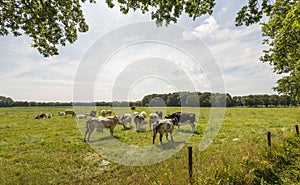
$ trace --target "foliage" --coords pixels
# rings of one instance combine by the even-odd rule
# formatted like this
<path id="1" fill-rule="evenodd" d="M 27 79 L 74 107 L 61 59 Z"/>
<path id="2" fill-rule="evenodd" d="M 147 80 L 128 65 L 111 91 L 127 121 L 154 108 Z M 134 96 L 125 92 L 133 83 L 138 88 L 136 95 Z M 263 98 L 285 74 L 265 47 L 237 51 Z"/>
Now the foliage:
<path id="1" fill-rule="evenodd" d="M 176 107 L 180 106 L 187 107 L 209 107 L 214 106 L 219 107 L 223 106 L 230 107 L 240 106 L 257 107 L 267 107 L 290 106 L 296 106 L 300 104 L 300 101 L 293 101 L 290 96 L 286 95 L 257 95 L 235 96 L 233 97 L 229 94 L 215 93 L 205 92 L 201 93 L 201 92 L 196 93 L 190 92 L 175 92 L 177 93 L 159 94 L 153 94 L 147 95 L 143 97 L 142 101 L 129 102 L 125 101 L 102 102 L 38 102 L 30 101 L 32 102 L 22 101 L 15 101 L 8 97 L 0 96 L 0 107 L 24 107 L 47 106 L 103 106 L 118 107 L 141 106 L 162 107 L 167 106 L 171 106 Z"/>
<path id="2" fill-rule="evenodd" d="M 190 92 L 175 92 L 177 93 L 159 94 L 152 94 L 144 96 L 142 100 L 142 106 L 148 106 L 151 101 L 156 98 L 161 98 L 166 102 L 166 106 L 175 106 L 192 107 L 196 106 L 205 107 L 209 107 L 213 106 L 220 107 L 225 105 L 226 107 L 245 106 L 254 107 L 285 106 L 298 105 L 300 102 L 292 101 L 290 97 L 286 95 L 266 95 L 268 94 L 260 95 L 233 96 L 232 98 L 230 94 L 215 93 L 205 92 L 201 93 L 201 92 L 196 93 Z"/>
<path id="3" fill-rule="evenodd" d="M 16 1 L 2 0 L 1 5 L 0 18 L 1 22 L 0 27 L 0 36 L 8 35 L 10 31 L 15 36 L 19 36 L 25 34 L 32 38 L 33 42 L 32 46 L 38 50 L 42 54 L 46 57 L 58 54 L 57 45 L 65 46 L 67 42 L 73 43 L 77 38 L 78 32 L 86 32 L 88 28 L 83 15 L 80 3 L 83 3 L 87 0 L 63 1 L 56 0 L 54 1 Z M 184 1 L 176 1 L 172 0 L 166 1 L 124 0 L 106 0 L 108 7 L 112 8 L 116 5 L 118 5 L 122 13 L 126 14 L 131 10 L 135 11 L 139 9 L 142 13 L 151 12 L 151 18 L 160 26 L 164 24 L 176 23 L 179 17 L 184 13 L 194 20 L 198 17 L 207 14 L 212 14 L 215 4 L 215 0 L 202 0 L 196 1 L 192 0 Z M 270 15 L 273 7 L 268 0 L 257 1 L 255 0 L 249 0 L 248 5 L 243 7 L 237 14 L 236 23 L 238 25 L 246 24 L 247 25 L 258 22 L 262 17 L 264 13 Z M 95 0 L 90 0 L 91 3 L 95 3 Z M 289 1 L 283 0 L 283 4 Z"/>
<path id="4" fill-rule="evenodd" d="M 270 19 L 267 23 L 263 24 L 263 36 L 267 38 L 263 42 L 271 47 L 269 49 L 264 51 L 264 55 L 260 58 L 263 62 L 267 62 L 274 66 L 274 72 L 281 74 L 285 74 L 285 76 L 278 80 L 275 89 L 280 93 L 289 95 L 292 99 L 297 101 L 300 100 L 300 43 L 300 37 L 299 39 L 300 31 L 300 1 L 281 1 L 276 1 L 272 7 L 272 11 L 270 13 Z"/>
<path id="5" fill-rule="evenodd" d="M 46 57 L 54 55 L 58 55 L 57 45 L 65 46 L 67 42 L 72 43 L 76 41 L 78 37 L 78 32 L 85 32 L 89 30 L 83 14 L 81 6 L 86 0 L 70 0 L 60 1 L 62 0 L 47 1 L 43 0 L 39 1 L 21 1 L 1 0 L 0 11 L 0 36 L 8 35 L 10 32 L 15 36 L 19 36 L 23 34 L 27 35 L 33 40 L 32 47 L 37 49 L 42 55 Z M 134 1 L 130 0 L 126 1 L 117 0 L 119 1 L 107 0 L 106 2 L 109 8 L 113 8 L 118 3 L 121 12 L 125 14 L 128 13 L 130 9 L 135 10 L 141 10 L 143 14 L 151 10 L 151 19 L 156 20 L 157 24 L 162 25 L 164 21 L 166 25 L 172 22 L 176 22 L 180 15 L 184 12 L 194 19 L 204 14 L 212 14 L 215 3 L 215 0 L 187 1 L 157 1 L 148 1 L 140 0 Z M 91 3 L 95 3 L 95 0 L 90 0 Z"/>
<path id="6" fill-rule="evenodd" d="M 10 32 L 15 36 L 19 36 L 23 34 L 27 35 L 33 40 L 32 47 L 37 49 L 42 55 L 46 57 L 59 54 L 58 53 L 57 45 L 65 46 L 67 42 L 74 43 L 78 37 L 78 32 L 84 32 L 88 31 L 88 26 L 86 22 L 82 11 L 80 2 L 84 2 L 87 0 L 63 0 L 65 1 L 57 0 L 47 1 L 43 0 L 37 1 L 30 1 L 24 0 L 20 1 L 4 0 L 0 0 L 0 36 L 8 35 Z M 94 0 L 90 0 L 90 2 L 95 2 Z"/>
<path id="7" fill-rule="evenodd" d="M 284 76 L 277 81 L 277 86 L 273 88 L 281 94 L 289 95 L 293 100 L 298 101 L 300 100 L 300 40 L 299 36 L 300 34 L 300 2 L 296 0 L 277 0 L 271 5 L 268 0 L 263 0 L 261 5 L 258 4 L 259 1 L 253 0 L 249 0 L 249 5 L 242 8 L 238 13 L 236 20 L 237 26 L 248 25 L 259 22 L 265 14 L 268 18 L 266 22 L 261 22 L 264 40 L 263 43 L 269 46 L 267 50 L 264 50 L 264 55 L 259 59 L 264 62 L 267 62 L 274 67 L 274 72 L 278 74 L 283 74 Z"/>
<path id="8" fill-rule="evenodd" d="M 2 96 L 0 96 L 0 107 L 9 107 L 13 106 L 14 102 L 11 98 Z"/>

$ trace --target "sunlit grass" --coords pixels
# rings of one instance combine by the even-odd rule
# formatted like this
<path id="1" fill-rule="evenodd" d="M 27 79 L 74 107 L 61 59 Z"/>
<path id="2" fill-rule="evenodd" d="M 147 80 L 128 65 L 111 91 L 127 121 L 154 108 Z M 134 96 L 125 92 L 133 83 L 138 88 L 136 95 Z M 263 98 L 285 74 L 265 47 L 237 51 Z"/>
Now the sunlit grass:
<path id="1" fill-rule="evenodd" d="M 83 143 L 83 133 L 85 129 L 85 120 L 76 121 L 72 116 L 64 117 L 59 117 L 57 113 L 71 107 L 29 107 L 25 108 L 0 108 L 0 184 L 129 184 L 188 184 L 187 146 L 193 146 L 194 180 L 196 184 L 212 184 L 223 183 L 236 184 L 248 182 L 255 182 L 257 176 L 252 172 L 254 168 L 257 173 L 262 171 L 275 170 L 282 181 L 289 184 L 297 182 L 300 172 L 299 162 L 294 161 L 300 161 L 299 155 L 293 155 L 298 151 L 290 145 L 284 144 L 291 138 L 296 138 L 294 128 L 300 119 L 299 108 L 227 108 L 222 126 L 213 143 L 203 153 L 198 150 L 199 144 L 206 129 L 210 114 L 210 108 L 201 108 L 200 111 L 190 107 L 184 111 L 198 113 L 196 132 L 187 140 L 185 136 L 189 134 L 191 129 L 190 124 L 184 124 L 179 131 L 175 126 L 174 140 L 175 145 L 163 138 L 163 145 L 160 144 L 157 136 L 156 143 L 150 152 L 163 154 L 164 151 L 180 150 L 167 159 L 156 164 L 139 167 L 129 166 L 113 162 L 108 158 L 101 156 L 87 143 Z M 152 146 L 152 133 L 145 125 L 146 132 L 136 132 L 134 123 L 132 123 L 133 128 L 124 130 L 122 125 L 117 125 L 114 134 L 116 140 L 126 145 L 141 146 Z M 113 139 L 109 137 L 109 132 L 105 131 L 101 133 L 94 132 L 91 137 L 92 143 L 96 146 L 110 145 Z M 283 159 L 293 161 L 293 167 L 284 168 L 278 172 L 272 164 L 279 160 L 284 153 Z M 272 131 L 272 148 L 274 152 L 272 156 L 268 156 L 268 149 L 266 139 L 267 131 Z M 34 119 L 35 115 L 44 112 L 49 112 L 55 115 L 52 119 Z M 149 113 L 160 108 L 151 108 L 137 107 L 137 111 L 143 110 Z M 169 114 L 176 111 L 180 111 L 180 108 L 168 107 L 164 113 Z M 140 156 L 139 160 L 147 163 L 152 157 Z M 101 166 L 101 160 L 110 160 L 109 166 Z M 103 109 L 111 109 L 111 107 L 97 107 L 98 113 Z M 288 158 L 287 149 L 291 150 L 292 159 Z M 114 157 L 123 157 L 124 153 L 120 152 Z M 127 109 L 115 112 L 134 112 Z M 111 147 L 113 152 L 117 152 L 118 148 Z M 88 112 L 86 108 L 82 108 L 82 113 Z M 269 159 L 274 162 L 268 164 Z"/>

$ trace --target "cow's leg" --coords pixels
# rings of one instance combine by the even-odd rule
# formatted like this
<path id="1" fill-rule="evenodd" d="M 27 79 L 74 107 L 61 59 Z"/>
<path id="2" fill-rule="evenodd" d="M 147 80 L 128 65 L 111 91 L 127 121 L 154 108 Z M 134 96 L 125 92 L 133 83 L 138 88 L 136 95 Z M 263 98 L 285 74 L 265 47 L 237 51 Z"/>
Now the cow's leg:
<path id="1" fill-rule="evenodd" d="M 110 128 L 110 135 L 113 136 L 113 128 Z"/>
<path id="2" fill-rule="evenodd" d="M 166 140 L 168 140 L 168 132 L 166 132 Z"/>
<path id="3" fill-rule="evenodd" d="M 171 141 L 174 142 L 173 137 L 173 132 L 171 131 L 170 133 Z"/>
<path id="4" fill-rule="evenodd" d="M 88 137 L 87 141 L 90 142 L 90 138 L 91 134 L 94 130 L 94 127 L 93 129 L 89 129 L 88 133 Z"/>
<path id="5" fill-rule="evenodd" d="M 136 120 L 135 122 L 136 126 L 136 130 L 138 130 L 138 124 Z"/>
<path id="6" fill-rule="evenodd" d="M 86 137 L 88 133 L 89 129 L 87 129 L 84 136 L 84 142 L 86 142 Z"/>
<path id="7" fill-rule="evenodd" d="M 157 133 L 153 134 L 153 145 L 155 142 L 156 134 Z"/>
<path id="8" fill-rule="evenodd" d="M 160 138 L 160 142 L 162 145 L 162 140 L 163 134 L 160 133 L 160 137 L 159 140 Z"/>

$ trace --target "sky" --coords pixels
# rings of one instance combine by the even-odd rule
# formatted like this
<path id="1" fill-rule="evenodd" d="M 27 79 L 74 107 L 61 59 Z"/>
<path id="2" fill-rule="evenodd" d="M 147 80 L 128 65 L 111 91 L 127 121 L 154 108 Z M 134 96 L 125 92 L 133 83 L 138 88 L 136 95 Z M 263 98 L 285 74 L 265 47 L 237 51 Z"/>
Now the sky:
<path id="1" fill-rule="evenodd" d="M 78 39 L 74 44 L 59 48 L 60 55 L 44 59 L 37 51 L 30 47 L 32 41 L 27 36 L 15 37 L 11 36 L 0 37 L 0 73 L 1 77 L 0 86 L 0 96 L 7 96 L 20 101 L 61 101 L 68 102 L 76 100 L 83 101 L 141 100 L 143 96 L 153 93 L 165 93 L 177 91 L 217 91 L 229 93 L 233 96 L 255 94 L 276 94 L 272 89 L 275 85 L 279 76 L 273 73 L 270 64 L 259 62 L 259 58 L 267 47 L 262 44 L 261 28 L 257 25 L 235 28 L 234 21 L 237 11 L 247 2 L 230 0 L 217 0 L 214 12 L 211 16 L 207 15 L 193 20 L 186 15 L 182 15 L 178 22 L 167 27 L 157 28 L 153 22 L 147 23 L 151 20 L 149 14 L 142 14 L 138 12 L 130 12 L 126 16 L 119 12 L 118 8 L 109 9 L 105 2 L 99 1 L 95 4 L 84 3 L 83 10 L 90 29 L 87 33 L 80 33 Z M 148 25 L 147 29 L 142 29 L 143 21 Z"/>

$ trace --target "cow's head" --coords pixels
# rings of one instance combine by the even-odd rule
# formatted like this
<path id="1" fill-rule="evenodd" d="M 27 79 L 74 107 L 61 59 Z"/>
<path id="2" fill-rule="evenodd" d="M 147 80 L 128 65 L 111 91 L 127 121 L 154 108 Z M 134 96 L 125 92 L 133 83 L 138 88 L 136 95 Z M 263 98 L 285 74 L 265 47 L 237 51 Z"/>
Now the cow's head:
<path id="1" fill-rule="evenodd" d="M 171 120 L 174 125 L 178 125 L 179 121 L 177 118 L 177 117 L 173 118 Z"/>

